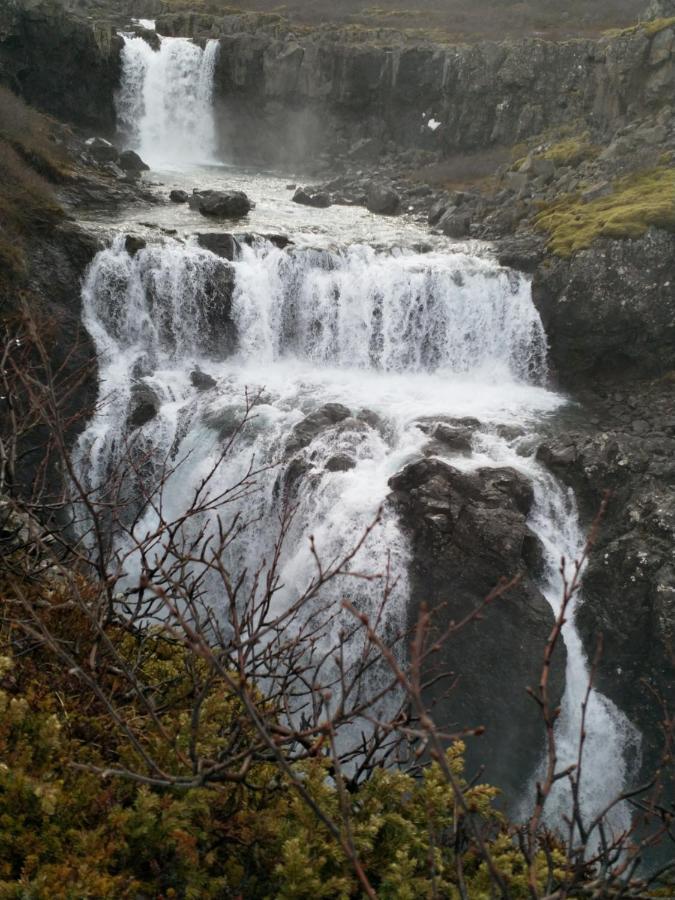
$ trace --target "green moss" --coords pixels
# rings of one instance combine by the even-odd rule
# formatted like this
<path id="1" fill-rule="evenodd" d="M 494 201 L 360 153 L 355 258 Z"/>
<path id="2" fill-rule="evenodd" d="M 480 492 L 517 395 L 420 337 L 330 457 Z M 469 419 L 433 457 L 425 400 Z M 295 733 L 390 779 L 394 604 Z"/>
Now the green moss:
<path id="1" fill-rule="evenodd" d="M 597 157 L 601 149 L 592 144 L 587 133 L 580 136 L 566 138 L 555 143 L 535 155 L 536 157 L 551 160 L 558 166 L 577 166 L 582 162 Z"/>
<path id="2" fill-rule="evenodd" d="M 654 169 L 618 180 L 611 194 L 586 203 L 577 195 L 568 196 L 542 212 L 536 218 L 536 226 L 550 234 L 549 249 L 560 256 L 571 256 L 574 252 L 588 248 L 597 237 L 626 238 L 638 238 L 651 226 L 675 232 L 675 168 L 661 166 Z"/>

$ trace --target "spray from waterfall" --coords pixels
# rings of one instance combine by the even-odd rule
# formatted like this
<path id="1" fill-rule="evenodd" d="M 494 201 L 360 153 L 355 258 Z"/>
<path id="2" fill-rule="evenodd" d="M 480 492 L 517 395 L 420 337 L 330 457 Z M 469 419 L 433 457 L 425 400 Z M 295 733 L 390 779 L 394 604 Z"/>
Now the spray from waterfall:
<path id="1" fill-rule="evenodd" d="M 187 38 L 161 37 L 159 49 L 155 51 L 143 38 L 123 35 L 121 84 L 116 97 L 118 128 L 129 144 L 154 168 L 188 166 L 194 164 L 215 162 L 217 147 L 213 105 L 213 83 L 219 45 L 218 40 L 210 40 L 203 49 Z"/>

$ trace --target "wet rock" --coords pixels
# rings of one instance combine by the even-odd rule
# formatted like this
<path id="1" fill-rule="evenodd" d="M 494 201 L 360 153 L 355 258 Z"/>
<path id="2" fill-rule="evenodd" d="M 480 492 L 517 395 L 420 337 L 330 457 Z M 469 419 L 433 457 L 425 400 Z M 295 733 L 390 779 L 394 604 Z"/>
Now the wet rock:
<path id="1" fill-rule="evenodd" d="M 439 442 L 445 447 L 454 452 L 465 454 L 470 454 L 472 449 L 472 443 L 473 429 L 450 425 L 444 423 L 440 423 L 432 430 L 432 437 Z"/>
<path id="2" fill-rule="evenodd" d="M 294 427 L 286 446 L 286 453 L 290 455 L 305 447 L 319 434 L 324 430 L 336 425 L 349 417 L 352 413 L 348 408 L 338 403 L 328 403 L 309 415 Z"/>
<path id="3" fill-rule="evenodd" d="M 231 262 L 238 257 L 240 252 L 240 248 L 239 243 L 236 237 L 230 233 L 199 233 L 196 235 L 199 246 Z"/>
<path id="4" fill-rule="evenodd" d="M 332 472 L 342 472 L 350 470 L 354 468 L 356 464 L 355 460 L 346 454 L 336 454 L 328 459 L 325 465 L 325 470 Z"/>
<path id="5" fill-rule="evenodd" d="M 129 404 L 129 411 L 127 417 L 127 428 L 132 429 L 139 428 L 155 418 L 159 411 L 160 405 L 160 400 L 153 388 L 144 382 L 140 382 L 132 386 Z"/>
<path id="6" fill-rule="evenodd" d="M 468 236 L 471 223 L 471 217 L 467 212 L 459 211 L 456 207 L 452 207 L 445 212 L 438 223 L 438 228 L 447 236 L 453 238 L 464 238 Z"/>
<path id="7" fill-rule="evenodd" d="M 540 235 L 526 234 L 504 237 L 498 242 L 496 247 L 498 262 L 503 266 L 529 273 L 534 272 L 545 256 L 545 241 Z"/>
<path id="8" fill-rule="evenodd" d="M 591 249 L 579 252 L 570 260 L 548 258 L 535 272 L 532 289 L 534 303 L 539 311 L 550 343 L 550 358 L 562 383 L 567 386 L 596 385 L 599 378 L 615 381 L 638 377 L 657 376 L 675 368 L 675 235 L 654 229 L 636 240 L 598 240 Z"/>
<path id="9" fill-rule="evenodd" d="M 133 257 L 138 252 L 147 246 L 146 240 L 141 237 L 134 235 L 126 235 L 125 240 L 125 249 L 128 254 Z"/>
<path id="10" fill-rule="evenodd" d="M 587 417 L 582 426 L 570 431 L 563 422 L 559 433 L 548 438 L 537 454 L 556 476 L 575 491 L 583 526 L 589 530 L 605 500 L 605 511 L 596 528 L 594 545 L 587 565 L 576 617 L 587 655 L 592 658 L 596 652 L 598 637 L 603 636 L 603 650 L 596 667 L 595 685 L 619 707 L 643 734 L 643 767 L 636 780 L 651 775 L 658 765 L 662 742 L 662 710 L 657 695 L 672 709 L 675 704 L 675 662 L 672 651 L 675 628 L 675 576 L 672 551 L 675 541 L 675 435 L 660 432 L 672 408 L 672 387 L 659 382 L 634 388 L 635 394 L 615 392 L 609 396 L 614 426 L 605 421 L 603 429 L 594 428 Z M 635 432 L 631 427 L 634 406 L 641 408 L 647 428 Z M 675 786 L 671 785 L 670 796 L 675 796 Z"/>
<path id="11" fill-rule="evenodd" d="M 118 150 L 111 142 L 99 137 L 94 137 L 89 139 L 85 142 L 88 154 L 98 163 L 117 163 L 120 155 Z"/>
<path id="12" fill-rule="evenodd" d="M 134 150 L 124 150 L 119 155 L 117 162 L 120 168 L 126 172 L 139 173 L 143 171 L 149 171 L 150 168 Z"/>
<path id="13" fill-rule="evenodd" d="M 466 474 L 437 459 L 426 459 L 410 464 L 390 481 L 391 499 L 410 538 L 412 554 L 410 567 L 411 595 L 410 625 L 415 622 L 422 602 L 429 604 L 434 616 L 433 638 L 477 608 L 502 577 L 520 576 L 520 581 L 501 598 L 484 610 L 482 621 L 473 622 L 443 644 L 428 666 L 427 677 L 450 670 L 459 680 L 456 689 L 448 695 L 449 678 L 428 689 L 427 701 L 438 703 L 435 714 L 456 727 L 486 726 L 486 737 L 468 744 L 467 758 L 470 768 L 484 762 L 486 768 L 485 778 L 503 787 L 509 800 L 516 799 L 541 757 L 544 738 L 538 711 L 526 694 L 526 687 L 538 685 L 544 648 L 553 623 L 552 610 L 536 585 L 527 564 L 541 559 L 537 540 L 526 523 L 533 501 L 533 488 L 524 476 L 511 469 L 481 469 Z M 564 685 L 565 657 L 563 646 L 556 650 L 551 686 L 554 702 L 560 699 Z"/>
<path id="14" fill-rule="evenodd" d="M 428 224 L 431 226 L 435 226 L 440 220 L 446 212 L 451 204 L 446 196 L 434 202 L 428 214 Z"/>
<path id="15" fill-rule="evenodd" d="M 177 203 L 189 203 L 190 196 L 185 190 L 177 189 L 172 189 L 169 195 L 169 198 L 172 202 Z"/>
<path id="16" fill-rule="evenodd" d="M 401 205 L 401 198 L 397 191 L 392 187 L 381 183 L 375 183 L 370 185 L 367 193 L 366 204 L 369 211 L 377 214 L 388 215 L 395 215 L 400 211 Z"/>
<path id="17" fill-rule="evenodd" d="M 299 187 L 295 192 L 292 198 L 293 202 L 303 205 L 319 208 L 328 208 L 331 204 L 330 196 L 326 192 L 320 191 L 314 191 L 305 188 Z"/>
<path id="18" fill-rule="evenodd" d="M 190 374 L 190 378 L 192 385 L 201 391 L 209 390 L 215 387 L 217 383 L 215 379 L 211 376 L 198 370 L 193 370 Z"/>
<path id="19" fill-rule="evenodd" d="M 203 191 L 194 191 L 188 201 L 190 208 L 196 210 L 205 216 L 219 218 L 239 218 L 245 216 L 253 207 L 252 202 L 244 192 L 236 190 L 227 191 L 213 190 L 205 190 Z"/>

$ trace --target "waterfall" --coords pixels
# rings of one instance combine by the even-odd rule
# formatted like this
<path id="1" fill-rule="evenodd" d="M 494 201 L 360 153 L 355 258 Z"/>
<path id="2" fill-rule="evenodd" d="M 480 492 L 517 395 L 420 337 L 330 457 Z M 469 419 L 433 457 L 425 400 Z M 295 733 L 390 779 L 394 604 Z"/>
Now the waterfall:
<path id="1" fill-rule="evenodd" d="M 123 34 L 121 83 L 116 98 L 118 129 L 132 147 L 153 167 L 181 167 L 192 164 L 213 162 L 216 155 L 216 136 L 213 109 L 213 81 L 219 45 L 217 40 L 209 40 L 204 49 L 187 38 L 161 37 L 159 50 L 154 51 L 143 38 Z"/>
<path id="2" fill-rule="evenodd" d="M 634 726 L 613 702 L 592 688 L 588 698 L 585 727 L 586 739 L 583 753 L 580 791 L 581 803 L 587 825 L 592 818 L 604 810 L 620 795 L 630 776 L 639 766 L 641 737 Z M 567 582 L 572 581 L 574 561 L 582 557 L 585 540 L 580 528 L 574 495 L 567 491 L 547 472 L 539 470 L 533 479 L 535 502 L 529 523 L 543 544 L 545 553 L 544 593 L 556 616 L 560 611 L 564 589 L 561 561 L 564 557 Z M 575 623 L 575 614 L 581 596 L 577 593 L 570 605 L 563 635 L 567 651 L 566 684 L 560 715 L 555 727 L 559 770 L 577 763 L 582 721 L 582 707 L 588 688 L 590 673 L 581 638 Z M 555 785 L 546 810 L 546 820 L 550 826 L 558 825 L 571 808 L 570 783 L 565 779 Z M 617 835 L 630 827 L 631 809 L 624 803 L 612 809 L 606 822 Z M 600 838 L 596 833 L 593 837 L 596 844 Z M 544 768 L 536 777 L 542 778 Z"/>
<path id="3" fill-rule="evenodd" d="M 320 554 L 332 559 L 357 540 L 387 498 L 389 478 L 422 452 L 427 438 L 416 424 L 426 416 L 473 416 L 482 422 L 473 458 L 452 461 L 460 467 L 511 465 L 527 473 L 534 483 L 536 500 L 530 523 L 546 549 L 545 595 L 554 609 L 560 601 L 559 558 L 575 559 L 582 547 L 576 511 L 559 484 L 514 442 L 498 436 L 499 425 L 526 427 L 565 402 L 546 388 L 546 338 L 525 277 L 460 251 L 424 254 L 400 250 L 380 253 L 365 245 L 333 250 L 281 250 L 264 241 L 243 248 L 232 264 L 197 246 L 168 240 L 128 256 L 121 238 L 94 259 L 83 286 L 84 321 L 97 346 L 102 406 L 78 442 L 75 461 L 84 483 L 92 489 L 105 484 L 112 465 L 124 450 L 123 435 L 133 435 L 145 462 L 140 477 L 146 487 L 170 458 L 186 460 L 163 486 L 162 513 L 167 520 L 180 517 L 203 478 L 215 467 L 215 493 L 244 477 L 253 460 L 262 470 L 253 489 L 229 508 L 256 526 L 229 547 L 227 563 L 233 571 L 254 573 L 277 535 L 280 494 L 290 469 L 301 472 L 296 514 L 280 564 L 281 587 L 274 600 L 282 608 L 300 594 L 316 571 L 308 536 L 313 535 Z M 638 743 L 631 725 L 605 697 L 592 692 L 582 802 L 586 815 L 594 816 L 623 785 L 628 773 L 628 751 Z M 354 570 L 382 573 L 388 566 L 401 575 L 386 613 L 385 627 L 391 634 L 404 627 L 408 600 L 407 567 L 411 552 L 393 511 L 384 504 L 382 520 L 353 561 Z M 567 689 L 557 730 L 561 760 L 567 762 L 576 747 L 581 702 L 589 671 L 573 620 L 563 634 L 568 650 Z M 150 532 L 159 523 L 155 507 L 142 510 L 133 533 L 116 537 L 131 583 L 138 576 L 132 535 Z M 329 402 L 346 407 L 343 417 L 294 446 L 295 426 Z M 355 584 L 346 579 L 338 596 L 356 596 L 361 609 L 376 615 L 382 587 L 380 580 Z M 157 398 L 157 415 L 135 430 L 127 418 L 139 383 Z M 258 396 L 253 415 L 225 460 L 218 462 L 224 442 L 230 439 L 250 396 Z M 551 801 L 551 822 L 560 821 L 567 797 L 561 784 Z M 201 392 L 190 377 L 195 368 L 212 377 L 215 386 Z M 194 528 L 214 533 L 221 523 L 207 512 Z M 621 826 L 627 813 L 620 809 L 612 824 Z"/>

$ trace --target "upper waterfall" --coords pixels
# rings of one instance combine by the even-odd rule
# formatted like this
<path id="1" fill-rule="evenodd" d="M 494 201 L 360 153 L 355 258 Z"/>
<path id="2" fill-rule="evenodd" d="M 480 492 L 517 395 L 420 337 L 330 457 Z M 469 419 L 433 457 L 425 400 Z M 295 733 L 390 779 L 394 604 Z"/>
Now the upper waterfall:
<path id="1" fill-rule="evenodd" d="M 217 40 L 208 41 L 204 49 L 187 38 L 160 38 L 160 50 L 154 51 L 143 38 L 123 35 L 122 68 L 121 84 L 116 99 L 118 127 L 144 159 L 154 166 L 182 166 L 213 161 L 216 153 L 216 137 L 212 102 L 214 73 L 219 45 Z"/>

